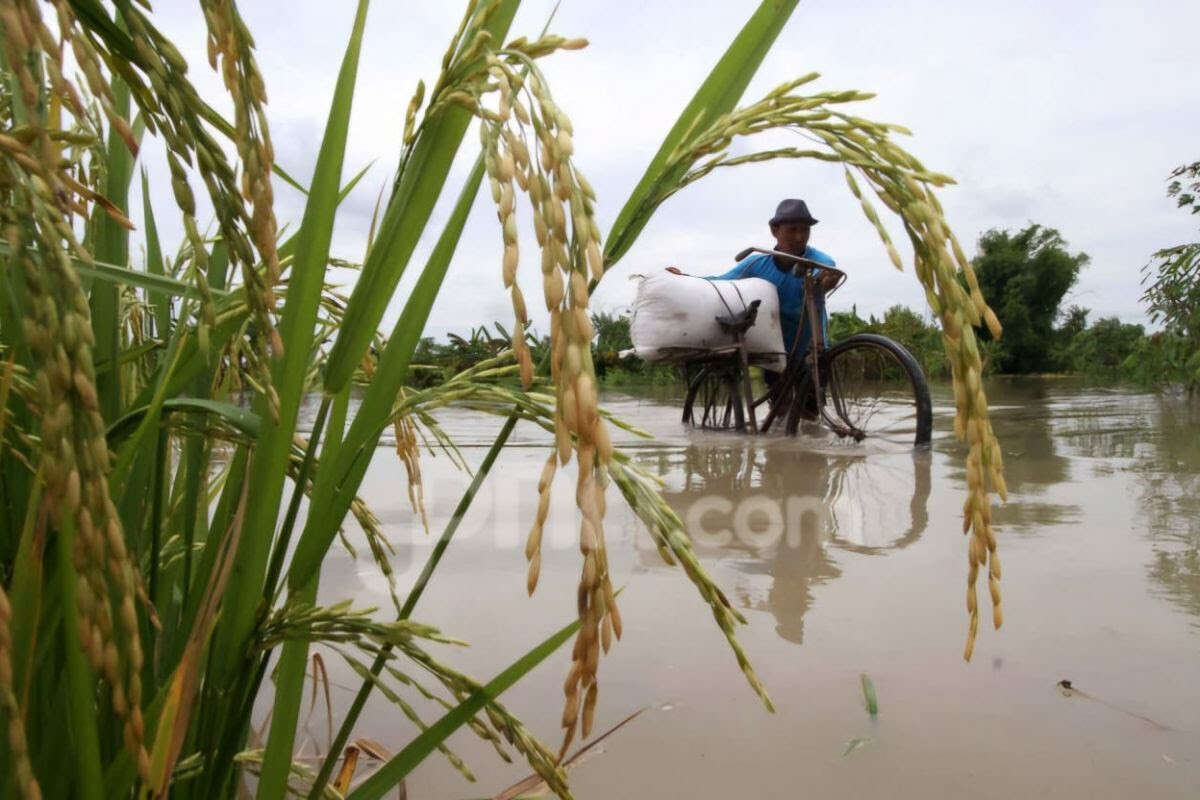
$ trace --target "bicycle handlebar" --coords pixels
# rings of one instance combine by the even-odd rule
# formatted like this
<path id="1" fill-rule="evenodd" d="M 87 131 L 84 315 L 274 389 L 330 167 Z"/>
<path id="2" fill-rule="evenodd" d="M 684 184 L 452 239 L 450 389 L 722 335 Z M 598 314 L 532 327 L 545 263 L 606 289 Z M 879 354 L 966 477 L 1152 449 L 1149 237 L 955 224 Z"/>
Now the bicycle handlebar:
<path id="1" fill-rule="evenodd" d="M 752 246 L 744 249 L 736 255 L 735 261 L 740 262 L 753 252 L 757 252 L 791 260 L 799 265 L 804 264 L 808 270 L 817 269 L 835 274 L 837 278 L 836 288 L 840 286 L 847 276 L 844 271 L 834 268 L 811 259 L 776 250 Z"/>

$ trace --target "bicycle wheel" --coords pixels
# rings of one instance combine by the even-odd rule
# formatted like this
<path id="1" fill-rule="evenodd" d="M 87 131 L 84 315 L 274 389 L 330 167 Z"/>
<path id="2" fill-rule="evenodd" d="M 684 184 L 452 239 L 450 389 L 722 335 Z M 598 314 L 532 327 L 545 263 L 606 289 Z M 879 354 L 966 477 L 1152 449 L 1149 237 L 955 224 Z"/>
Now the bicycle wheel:
<path id="1" fill-rule="evenodd" d="M 833 419 L 849 427 L 856 440 L 867 437 L 898 442 L 906 441 L 919 445 L 930 442 L 932 423 L 931 401 L 925 376 L 918 362 L 903 346 L 884 336 L 873 334 L 857 334 L 833 346 L 822 360 L 821 378 L 827 392 L 826 407 Z"/>
<path id="2" fill-rule="evenodd" d="M 688 389 L 685 399 L 682 417 L 683 421 L 698 427 L 712 429 L 744 429 L 746 412 L 742 393 L 741 372 L 740 364 L 732 362 L 719 362 L 704 365 L 688 379 Z"/>

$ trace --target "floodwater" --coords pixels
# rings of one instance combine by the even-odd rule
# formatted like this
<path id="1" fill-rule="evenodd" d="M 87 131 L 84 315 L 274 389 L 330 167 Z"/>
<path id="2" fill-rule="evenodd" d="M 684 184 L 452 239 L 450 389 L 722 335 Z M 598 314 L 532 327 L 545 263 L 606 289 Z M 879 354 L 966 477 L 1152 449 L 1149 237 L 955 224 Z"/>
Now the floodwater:
<path id="1" fill-rule="evenodd" d="M 959 514 L 966 487 L 946 391 L 936 391 L 933 448 L 919 453 L 898 444 L 850 444 L 816 431 L 795 439 L 704 433 L 681 427 L 676 403 L 614 394 L 604 397 L 608 409 L 656 435 L 652 443 L 622 433 L 618 442 L 665 481 L 665 497 L 687 523 L 700 559 L 748 621 L 738 634 L 778 710 L 769 714 L 751 691 L 706 607 L 680 569 L 665 565 L 614 488 L 609 493 L 606 523 L 610 563 L 625 623 L 624 638 L 601 663 L 597 733 L 642 708 L 644 712 L 594 749 L 569 773 L 578 798 L 1015 797 L 1197 797 L 1200 791 L 1200 414 L 1176 400 L 1065 381 L 991 382 L 994 424 L 1005 452 L 1010 499 L 995 512 L 1004 574 L 1005 627 L 982 626 L 972 662 L 964 663 L 966 550 Z M 546 537 L 540 585 L 533 598 L 526 597 L 523 542 L 537 503 L 536 483 L 549 440 L 523 424 L 503 454 L 413 616 L 473 645 L 437 648 L 436 655 L 485 681 L 572 618 L 578 570 L 571 470 L 560 471 Z M 422 459 L 431 534 L 414 522 L 399 461 L 381 448 L 362 491 L 396 545 L 394 562 L 401 593 L 414 581 L 468 479 L 443 456 Z M 439 755 L 428 759 L 407 781 L 409 799 L 489 797 L 528 774 L 522 761 L 507 766 L 465 730 L 450 741 L 479 777 L 470 785 Z M 559 744 L 558 716 L 570 648 L 562 649 L 501 698 L 554 750 Z M 321 598 L 390 607 L 386 584 L 363 553 L 355 562 L 339 553 L 325 570 Z M 439 417 L 471 465 L 480 462 L 500 422 L 487 416 L 452 411 Z M 357 733 L 398 751 L 416 728 L 378 696 L 361 718 Z M 347 705 L 352 675 L 334 669 L 333 706 Z M 879 714 L 868 715 L 860 685 L 863 673 L 875 684 Z M 308 726 L 321 746 L 327 735 L 320 710 Z M 414 702 L 432 722 L 437 708 Z M 1083 694 L 1062 691 L 1064 679 Z"/>

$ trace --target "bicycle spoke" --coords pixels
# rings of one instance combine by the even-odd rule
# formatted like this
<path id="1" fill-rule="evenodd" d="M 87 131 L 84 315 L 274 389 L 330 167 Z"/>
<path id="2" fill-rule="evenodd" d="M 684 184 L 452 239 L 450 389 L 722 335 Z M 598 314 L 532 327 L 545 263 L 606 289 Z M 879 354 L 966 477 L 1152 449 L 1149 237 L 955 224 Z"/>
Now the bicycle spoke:
<path id="1" fill-rule="evenodd" d="M 855 431 L 855 435 L 887 440 L 899 440 L 904 434 L 913 435 L 919 427 L 917 396 L 910 372 L 893 351 L 882 345 L 863 343 L 832 353 L 828 370 L 828 386 L 833 407 L 838 418 Z"/>
<path id="2" fill-rule="evenodd" d="M 747 398 L 745 377 L 740 363 L 716 359 L 704 363 L 690 387 L 683 419 L 705 428 L 747 430 L 751 410 L 768 403 L 759 431 L 765 432 L 782 423 L 785 434 L 797 435 L 801 422 L 810 421 L 825 425 L 839 435 L 860 441 L 865 438 L 921 444 L 929 441 L 932 420 L 928 392 L 920 367 L 903 347 L 884 337 L 872 334 L 858 334 L 821 353 L 819 376 L 822 385 L 815 387 L 808 369 L 812 362 L 793 363 L 773 382 L 768 392 L 758 398 Z M 701 403 L 699 414 L 694 406 Z"/>

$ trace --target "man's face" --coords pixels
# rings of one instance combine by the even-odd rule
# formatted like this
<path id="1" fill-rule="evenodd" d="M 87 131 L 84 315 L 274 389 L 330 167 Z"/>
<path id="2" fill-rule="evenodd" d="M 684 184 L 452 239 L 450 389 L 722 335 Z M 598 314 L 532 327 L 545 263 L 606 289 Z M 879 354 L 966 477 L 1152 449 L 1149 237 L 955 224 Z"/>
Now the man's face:
<path id="1" fill-rule="evenodd" d="M 809 240 L 811 230 L 811 226 L 806 224 L 793 222 L 785 222 L 771 228 L 772 233 L 776 240 L 776 249 L 783 252 L 798 256 L 803 254 Z"/>

